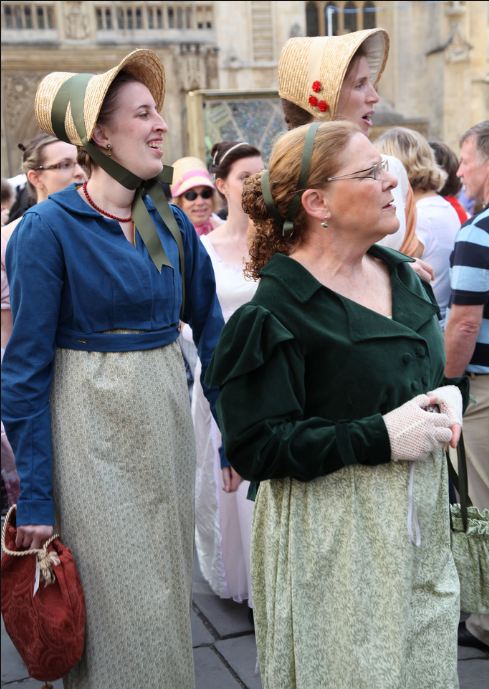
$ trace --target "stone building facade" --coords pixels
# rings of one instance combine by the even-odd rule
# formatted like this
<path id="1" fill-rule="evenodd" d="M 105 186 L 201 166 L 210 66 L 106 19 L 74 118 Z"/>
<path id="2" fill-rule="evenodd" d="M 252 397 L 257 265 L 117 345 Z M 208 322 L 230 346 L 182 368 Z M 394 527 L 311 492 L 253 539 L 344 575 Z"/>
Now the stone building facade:
<path id="1" fill-rule="evenodd" d="M 185 95 L 190 91 L 207 90 L 228 92 L 276 89 L 276 65 L 281 46 L 291 36 L 327 34 L 380 26 L 387 30 L 391 38 L 390 57 L 380 85 L 381 100 L 380 123 L 404 122 L 418 126 L 430 136 L 442 139 L 457 149 L 458 138 L 465 129 L 489 115 L 488 37 L 489 33 L 489 2 L 428 1 L 424 2 L 324 1 L 207 1 L 185 2 L 49 1 L 25 2 L 4 0 L 1 4 L 2 24 L 2 70 L 1 131 L 2 175 L 12 176 L 19 171 L 20 154 L 16 144 L 27 140 L 37 132 L 33 114 L 33 101 L 37 83 L 49 71 L 105 71 L 130 51 L 139 47 L 152 47 L 161 58 L 167 70 L 167 92 L 164 113 L 170 127 L 165 156 L 167 162 L 190 152 L 191 126 Z"/>

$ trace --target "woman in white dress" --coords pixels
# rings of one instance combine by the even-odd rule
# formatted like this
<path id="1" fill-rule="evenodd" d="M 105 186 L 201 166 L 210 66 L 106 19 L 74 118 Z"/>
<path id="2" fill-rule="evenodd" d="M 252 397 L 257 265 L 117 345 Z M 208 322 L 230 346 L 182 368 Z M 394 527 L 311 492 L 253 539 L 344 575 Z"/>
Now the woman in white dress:
<path id="1" fill-rule="evenodd" d="M 200 384 L 200 361 L 197 365 L 192 403 L 192 414 L 195 430 L 197 450 L 196 499 L 196 547 L 201 572 L 215 593 L 223 598 L 231 598 L 238 602 L 246 600 L 251 608 L 250 563 L 250 539 L 253 502 L 247 499 L 248 482 L 243 480 L 220 454 L 221 437 Z M 216 187 L 227 203 L 228 215 L 226 222 L 201 239 L 211 259 L 215 273 L 217 293 L 225 321 L 242 305 L 252 298 L 257 286 L 256 282 L 245 279 L 243 273 L 244 263 L 249 260 L 248 243 L 248 217 L 241 207 L 241 193 L 244 180 L 264 168 L 260 152 L 248 143 L 222 142 L 213 146 L 212 153 Z"/>

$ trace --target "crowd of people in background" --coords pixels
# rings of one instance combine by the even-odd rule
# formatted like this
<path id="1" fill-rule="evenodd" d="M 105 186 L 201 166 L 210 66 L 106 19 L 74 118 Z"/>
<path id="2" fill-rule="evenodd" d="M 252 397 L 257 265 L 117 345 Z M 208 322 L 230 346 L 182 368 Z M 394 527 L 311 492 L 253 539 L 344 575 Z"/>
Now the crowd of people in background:
<path id="1" fill-rule="evenodd" d="M 42 80 L 36 96 L 36 118 L 42 133 L 20 145 L 25 181 L 1 179 L 2 423 L 2 511 L 17 502 L 18 547 L 39 547 L 58 524 L 77 559 L 87 602 L 87 645 L 83 659 L 67 678 L 67 688 L 134 687 L 134 660 L 129 651 L 123 664 L 114 644 L 144 649 L 137 662 L 138 682 L 155 689 L 194 687 L 188 608 L 194 543 L 200 571 L 216 596 L 247 604 L 254 623 L 263 689 L 370 686 L 411 688 L 456 689 L 457 642 L 489 651 L 489 615 L 474 614 L 459 624 L 458 581 L 450 551 L 449 482 L 443 448 L 454 454 L 463 424 L 472 501 L 489 509 L 489 119 L 460 133 L 460 151 L 405 127 L 387 128 L 373 143 L 368 140 L 379 99 L 377 88 L 389 54 L 389 36 L 380 28 L 339 36 L 289 39 L 279 55 L 278 82 L 286 132 L 275 142 L 268 162 L 253 143 L 241 140 L 215 142 L 205 161 L 189 155 L 174 161 L 171 184 L 162 163 L 163 140 L 172 133 L 162 116 L 165 70 L 152 50 L 136 50 L 109 72 L 91 77 L 84 117 L 88 145 L 75 115 L 55 112 L 53 102 L 61 86 L 77 75 L 55 72 Z M 148 557 L 122 590 L 113 587 L 114 573 L 123 571 L 127 542 L 141 548 L 142 531 Z M 107 531 L 94 530 L 94 514 L 103 513 Z M 95 573 L 89 563 L 103 555 L 104 567 Z M 363 631 L 361 645 L 351 633 L 352 624 Z"/>

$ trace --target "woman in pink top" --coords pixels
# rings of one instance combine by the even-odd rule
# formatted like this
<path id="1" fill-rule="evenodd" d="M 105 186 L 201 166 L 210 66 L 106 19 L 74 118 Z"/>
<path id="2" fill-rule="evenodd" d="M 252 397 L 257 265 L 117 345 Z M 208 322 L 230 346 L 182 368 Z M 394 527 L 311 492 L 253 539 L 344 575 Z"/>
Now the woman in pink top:
<path id="1" fill-rule="evenodd" d="M 171 188 L 173 202 L 181 208 L 191 221 L 199 236 L 206 235 L 223 222 L 215 213 L 218 208 L 218 204 L 215 186 L 205 165 L 200 159 L 193 157 L 185 157 L 177 160 L 173 165 L 173 182 Z"/>

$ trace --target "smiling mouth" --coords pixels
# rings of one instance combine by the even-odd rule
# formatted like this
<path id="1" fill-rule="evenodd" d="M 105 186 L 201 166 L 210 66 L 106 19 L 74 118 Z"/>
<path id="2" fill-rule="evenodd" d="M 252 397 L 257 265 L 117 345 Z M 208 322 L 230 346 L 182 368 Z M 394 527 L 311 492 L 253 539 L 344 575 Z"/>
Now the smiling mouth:
<path id="1" fill-rule="evenodd" d="M 373 125 L 372 118 L 372 114 L 364 114 L 361 119 L 369 126 L 371 126 Z"/>
<path id="2" fill-rule="evenodd" d="M 396 209 L 395 208 L 394 200 L 391 200 L 390 202 L 383 206 L 383 209 L 388 209 L 392 208 Z"/>

